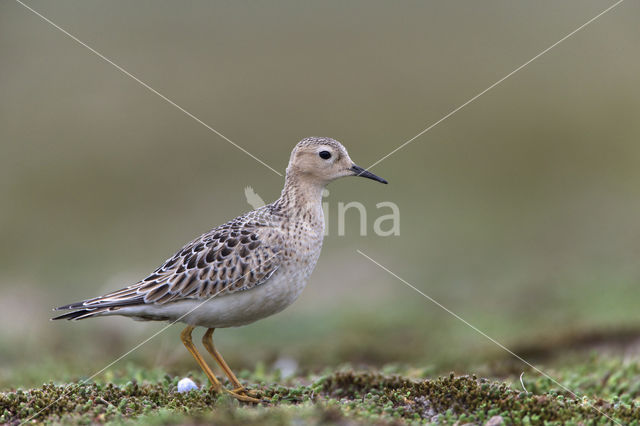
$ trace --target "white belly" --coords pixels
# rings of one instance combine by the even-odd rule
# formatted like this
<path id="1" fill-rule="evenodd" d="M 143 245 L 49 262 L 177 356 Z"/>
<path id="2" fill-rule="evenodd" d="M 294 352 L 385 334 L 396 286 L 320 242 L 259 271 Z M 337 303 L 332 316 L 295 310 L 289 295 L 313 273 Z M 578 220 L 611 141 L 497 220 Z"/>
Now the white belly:
<path id="1" fill-rule="evenodd" d="M 242 326 L 282 311 L 299 297 L 308 280 L 309 273 L 289 273 L 286 268 L 275 272 L 268 281 L 261 285 L 249 290 L 217 296 L 207 300 L 190 299 L 173 302 L 162 305 L 146 305 L 125 307 L 112 312 L 116 315 L 122 315 L 144 320 L 164 320 L 181 322 L 196 326 L 215 328 Z"/>

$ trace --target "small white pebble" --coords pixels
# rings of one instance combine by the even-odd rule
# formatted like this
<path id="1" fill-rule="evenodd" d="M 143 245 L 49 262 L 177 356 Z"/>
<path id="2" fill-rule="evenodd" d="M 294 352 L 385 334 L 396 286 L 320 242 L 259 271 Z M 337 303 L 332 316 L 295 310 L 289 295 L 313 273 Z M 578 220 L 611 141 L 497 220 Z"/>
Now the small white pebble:
<path id="1" fill-rule="evenodd" d="M 198 389 L 198 387 L 194 381 L 189 378 L 182 378 L 178 383 L 177 388 L 179 393 L 189 392 L 189 391 Z"/>

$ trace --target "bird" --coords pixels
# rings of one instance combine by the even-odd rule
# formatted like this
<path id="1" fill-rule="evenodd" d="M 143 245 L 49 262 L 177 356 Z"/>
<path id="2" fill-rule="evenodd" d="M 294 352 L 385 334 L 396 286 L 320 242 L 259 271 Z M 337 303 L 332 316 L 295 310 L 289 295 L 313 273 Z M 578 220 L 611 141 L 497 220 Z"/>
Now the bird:
<path id="1" fill-rule="evenodd" d="M 51 320 L 80 320 L 88 318 L 117 315 L 145 321 L 159 321 L 180 322 L 187 325 L 180 334 L 181 341 L 207 376 L 214 391 L 228 393 L 238 400 L 249 403 L 259 403 L 258 393 L 243 386 L 215 347 L 212 338 L 214 329 L 243 326 L 280 312 L 296 300 L 306 285 L 320 255 L 324 236 L 324 221 L 322 205 L 322 196 L 325 186 L 336 179 L 349 176 L 359 176 L 386 184 L 386 180 L 355 164 L 342 144 L 334 139 L 326 137 L 307 137 L 298 142 L 291 152 L 281 195 L 277 200 L 237 217 L 201 235 L 185 245 L 148 276 L 132 285 L 101 296 L 61 306 L 53 310 L 70 310 Z M 206 327 L 202 340 L 204 347 L 229 379 L 231 389 L 224 388 L 192 341 L 192 332 L 197 327 Z"/>

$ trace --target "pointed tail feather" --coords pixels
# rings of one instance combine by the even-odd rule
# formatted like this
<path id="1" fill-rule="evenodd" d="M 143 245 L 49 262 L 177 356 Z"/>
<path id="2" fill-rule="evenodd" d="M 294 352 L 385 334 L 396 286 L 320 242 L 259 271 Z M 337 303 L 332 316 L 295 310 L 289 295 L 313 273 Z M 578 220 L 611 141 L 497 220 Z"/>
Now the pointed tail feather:
<path id="1" fill-rule="evenodd" d="M 66 313 L 50 319 L 53 320 L 60 320 L 64 319 L 69 320 L 79 320 L 96 316 L 103 314 L 107 311 L 112 310 L 109 308 L 102 308 L 98 309 L 82 309 Z"/>
<path id="2" fill-rule="evenodd" d="M 75 310 L 98 313 L 97 311 L 103 312 L 108 309 L 103 308 L 116 308 L 141 304 L 144 303 L 144 295 L 137 295 L 137 296 L 119 300 L 115 298 L 96 298 L 61 306 L 54 309 L 54 311 L 65 310 Z M 52 319 L 62 319 L 67 315 L 72 314 L 70 313 Z"/>

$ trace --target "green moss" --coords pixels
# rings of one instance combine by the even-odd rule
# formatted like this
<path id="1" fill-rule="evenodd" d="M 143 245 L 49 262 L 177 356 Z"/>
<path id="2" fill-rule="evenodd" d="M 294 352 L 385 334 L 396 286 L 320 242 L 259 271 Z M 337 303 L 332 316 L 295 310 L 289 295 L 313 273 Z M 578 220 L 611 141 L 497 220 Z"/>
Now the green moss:
<path id="1" fill-rule="evenodd" d="M 483 422 L 494 416 L 499 415 L 510 424 L 541 423 L 554 423 L 561 424 L 569 422 L 594 421 L 610 421 L 607 416 L 628 424 L 640 418 L 640 406 L 631 401 L 626 404 L 616 404 L 598 398 L 594 399 L 582 398 L 574 399 L 551 390 L 548 394 L 536 395 L 515 390 L 504 383 L 467 376 L 457 377 L 453 375 L 432 380 L 414 381 L 399 377 L 388 377 L 371 374 L 359 374 L 341 373 L 323 379 L 325 393 L 341 401 L 361 400 L 360 408 L 382 415 L 387 415 L 408 420 L 418 418 L 423 421 L 437 419 L 441 422 Z"/>
<path id="2" fill-rule="evenodd" d="M 194 391 L 184 394 L 176 393 L 176 379 L 157 371 L 151 374 L 126 368 L 129 377 L 152 377 L 157 380 L 124 380 L 124 374 L 109 375 L 111 382 L 63 385 L 49 383 L 38 388 L 0 393 L 0 423 L 17 423 L 31 418 L 36 423 L 74 423 L 78 424 L 139 422 L 154 424 L 202 423 L 237 424 L 345 423 L 422 423 L 435 422 L 447 424 L 483 423 L 498 415 L 507 423 L 513 425 L 584 423 L 592 424 L 611 423 L 608 416 L 623 424 L 637 424 L 640 418 L 638 365 L 593 357 L 583 364 L 553 372 L 568 387 L 587 396 L 574 397 L 544 377 L 525 378 L 525 386 L 531 392 L 524 392 L 515 377 L 507 378 L 510 382 L 452 374 L 432 379 L 419 378 L 424 372 L 395 366 L 382 370 L 400 372 L 406 375 L 385 375 L 374 372 L 355 372 L 348 370 L 331 373 L 319 378 L 301 377 L 285 382 L 286 386 L 274 383 L 253 387 L 260 392 L 264 403 L 257 405 L 242 404 L 225 394 L 220 395 L 207 390 Z M 257 375 L 247 374 L 249 382 L 256 383 L 259 376 L 264 384 L 275 378 L 259 371 Z M 416 373 L 409 379 L 408 370 Z"/>

